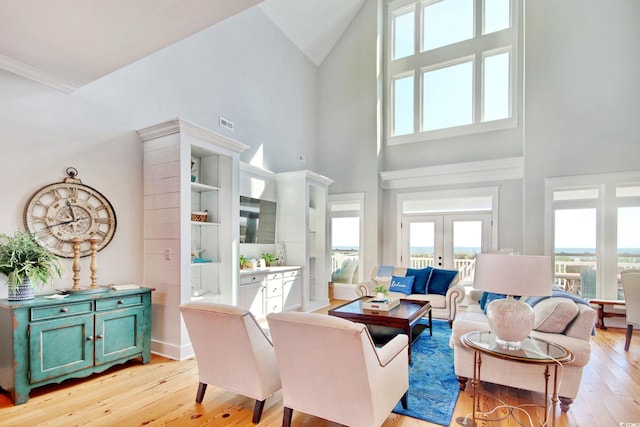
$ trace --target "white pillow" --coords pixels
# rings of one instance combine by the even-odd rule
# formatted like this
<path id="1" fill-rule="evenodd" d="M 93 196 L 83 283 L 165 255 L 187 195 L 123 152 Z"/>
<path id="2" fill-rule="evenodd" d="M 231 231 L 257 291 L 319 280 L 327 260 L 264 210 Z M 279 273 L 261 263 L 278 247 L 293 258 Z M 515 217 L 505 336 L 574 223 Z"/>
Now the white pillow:
<path id="1" fill-rule="evenodd" d="M 556 297 L 552 297 L 541 301 L 533 307 L 535 318 L 534 329 L 538 331 L 552 333 L 561 333 L 565 331 L 568 326 L 578 314 L 579 310 L 575 302 L 568 298 Z"/>

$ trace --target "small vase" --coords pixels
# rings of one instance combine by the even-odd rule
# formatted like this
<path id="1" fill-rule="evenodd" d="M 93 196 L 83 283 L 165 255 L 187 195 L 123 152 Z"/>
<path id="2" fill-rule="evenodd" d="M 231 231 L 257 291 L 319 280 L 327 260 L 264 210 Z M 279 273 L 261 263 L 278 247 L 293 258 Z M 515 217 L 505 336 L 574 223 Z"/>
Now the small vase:
<path id="1" fill-rule="evenodd" d="M 385 297 L 386 299 L 385 293 L 381 292 L 378 292 L 377 295 L 377 299 L 380 300 L 385 300 Z"/>
<path id="2" fill-rule="evenodd" d="M 13 301 L 22 301 L 27 300 L 34 299 L 35 295 L 33 286 L 31 285 L 30 281 L 27 277 L 22 284 L 19 284 L 15 289 L 12 285 L 8 285 L 8 300 Z"/>

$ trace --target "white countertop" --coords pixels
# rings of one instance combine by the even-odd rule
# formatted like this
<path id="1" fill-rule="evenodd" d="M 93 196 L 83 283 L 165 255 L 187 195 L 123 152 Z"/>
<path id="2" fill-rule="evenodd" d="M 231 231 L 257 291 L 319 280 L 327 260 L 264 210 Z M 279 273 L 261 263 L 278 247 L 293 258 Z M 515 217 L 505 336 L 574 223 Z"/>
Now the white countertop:
<path id="1" fill-rule="evenodd" d="M 258 273 L 273 273 L 291 270 L 300 269 L 300 266 L 272 266 L 274 267 L 258 268 L 248 269 L 246 268 L 240 269 L 240 275 L 246 275 Z"/>

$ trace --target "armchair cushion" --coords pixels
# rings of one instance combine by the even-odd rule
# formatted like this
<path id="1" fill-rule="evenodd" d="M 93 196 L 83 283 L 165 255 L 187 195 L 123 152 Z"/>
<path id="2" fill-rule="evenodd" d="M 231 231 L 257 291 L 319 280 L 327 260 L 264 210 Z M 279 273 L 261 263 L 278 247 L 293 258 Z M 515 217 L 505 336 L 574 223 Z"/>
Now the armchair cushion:
<path id="1" fill-rule="evenodd" d="M 435 294 L 446 295 L 447 291 L 454 280 L 458 274 L 458 271 L 454 270 L 437 269 L 433 269 L 430 276 L 428 283 L 427 289 L 429 294 Z"/>
<path id="2" fill-rule="evenodd" d="M 414 276 L 408 276 L 402 277 L 392 276 L 389 291 L 394 292 L 400 292 L 406 295 L 411 295 L 414 282 Z"/>
<path id="3" fill-rule="evenodd" d="M 411 276 L 415 277 L 413 285 L 412 293 L 419 294 L 427 294 L 427 284 L 431 275 L 433 268 L 431 267 L 427 267 L 422 269 L 416 269 L 408 268 L 405 276 Z"/>

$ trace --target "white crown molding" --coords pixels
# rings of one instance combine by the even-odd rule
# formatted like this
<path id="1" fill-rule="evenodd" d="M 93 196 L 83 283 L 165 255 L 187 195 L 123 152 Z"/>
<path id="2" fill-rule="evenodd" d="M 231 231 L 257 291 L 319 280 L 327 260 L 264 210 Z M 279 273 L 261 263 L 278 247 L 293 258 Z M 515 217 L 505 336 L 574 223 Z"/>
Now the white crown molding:
<path id="1" fill-rule="evenodd" d="M 181 132 L 188 134 L 206 141 L 208 141 L 235 152 L 239 153 L 249 148 L 248 146 L 225 136 L 211 131 L 201 126 L 189 122 L 179 118 L 178 118 L 138 130 L 137 133 L 143 141 L 146 141 Z"/>
<path id="2" fill-rule="evenodd" d="M 297 170 L 299 171 L 282 172 L 276 174 L 277 179 L 285 179 L 300 178 L 302 177 L 316 181 L 318 183 L 323 184 L 328 186 L 335 182 L 329 178 L 309 170 Z"/>
<path id="3" fill-rule="evenodd" d="M 483 182 L 491 182 L 523 178 L 524 162 L 522 157 L 511 158 L 483 161 L 469 162 L 427 167 L 392 171 L 380 171 L 381 184 L 383 189 L 398 189 L 431 187 L 455 184 L 469 184 Z"/>
<path id="4" fill-rule="evenodd" d="M 245 172 L 250 174 L 254 176 L 260 177 L 266 179 L 275 179 L 276 174 L 273 172 L 245 162 L 240 161 L 240 168 L 241 172 Z"/>
<path id="5" fill-rule="evenodd" d="M 43 71 L 39 69 L 20 62 L 0 54 L 0 68 L 20 76 L 48 86 L 66 93 L 71 93 L 79 89 L 81 87 L 62 80 L 57 77 Z"/>

